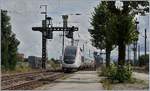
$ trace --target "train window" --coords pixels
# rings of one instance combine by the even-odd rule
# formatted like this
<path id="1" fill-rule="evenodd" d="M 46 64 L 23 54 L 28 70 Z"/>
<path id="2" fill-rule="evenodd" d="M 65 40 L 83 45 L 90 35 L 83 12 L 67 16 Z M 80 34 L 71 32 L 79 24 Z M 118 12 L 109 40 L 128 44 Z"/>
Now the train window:
<path id="1" fill-rule="evenodd" d="M 82 52 L 83 51 L 80 47 L 80 51 Z"/>
<path id="2" fill-rule="evenodd" d="M 75 58 L 75 56 L 64 56 L 64 60 L 71 60 Z"/>
<path id="3" fill-rule="evenodd" d="M 75 48 L 66 48 L 65 51 L 64 55 L 67 56 L 76 56 L 76 53 L 77 49 Z"/>

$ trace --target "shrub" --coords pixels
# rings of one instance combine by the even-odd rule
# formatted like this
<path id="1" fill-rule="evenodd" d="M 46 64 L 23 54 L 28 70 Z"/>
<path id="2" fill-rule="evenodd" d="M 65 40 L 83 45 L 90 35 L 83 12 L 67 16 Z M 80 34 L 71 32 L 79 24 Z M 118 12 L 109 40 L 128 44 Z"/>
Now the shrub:
<path id="1" fill-rule="evenodd" d="M 18 63 L 15 69 L 16 72 L 28 72 L 32 70 L 28 63 L 22 62 L 20 63 Z"/>
<path id="2" fill-rule="evenodd" d="M 101 71 L 99 72 L 100 74 L 98 75 L 103 76 L 104 76 L 112 78 L 112 76 L 114 76 L 116 74 L 117 68 L 115 65 L 116 64 L 110 64 L 110 67 L 101 66 L 103 67 L 101 67 Z"/>
<path id="3" fill-rule="evenodd" d="M 108 77 L 112 79 L 112 81 L 115 77 L 117 72 L 117 66 L 115 64 L 111 64 L 109 68 L 107 68 L 108 72 L 107 70 L 108 74 Z"/>
<path id="4" fill-rule="evenodd" d="M 132 72 L 131 66 L 130 65 L 126 65 L 122 67 L 120 66 L 119 65 L 116 73 L 115 78 L 116 79 L 120 82 L 128 81 L 131 80 Z"/>
<path id="5" fill-rule="evenodd" d="M 100 75 L 102 76 L 105 76 L 109 78 L 107 79 L 111 79 L 113 82 L 117 80 L 117 81 L 122 82 L 126 81 L 131 80 L 132 72 L 131 65 L 128 64 L 123 66 L 123 67 L 112 64 L 111 63 L 110 67 L 106 68 L 107 67 L 103 67 L 102 66 L 101 71 Z"/>
<path id="6" fill-rule="evenodd" d="M 50 67 L 50 68 L 55 70 L 56 69 L 60 68 L 60 64 L 56 63 L 52 60 L 50 60 L 49 59 L 48 64 Z"/>

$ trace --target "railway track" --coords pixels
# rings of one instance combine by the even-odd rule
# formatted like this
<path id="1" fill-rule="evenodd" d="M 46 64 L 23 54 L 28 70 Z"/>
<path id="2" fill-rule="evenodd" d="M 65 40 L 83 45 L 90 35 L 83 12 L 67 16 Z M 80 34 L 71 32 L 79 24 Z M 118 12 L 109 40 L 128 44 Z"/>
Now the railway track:
<path id="1" fill-rule="evenodd" d="M 43 85 L 44 84 L 50 83 L 50 82 L 55 80 L 59 78 L 64 76 L 64 73 L 63 72 L 51 71 L 41 71 L 37 72 L 32 72 L 28 73 L 16 74 L 12 75 L 2 76 L 1 87 L 2 90 L 31 90 L 35 88 Z"/>
<path id="2" fill-rule="evenodd" d="M 12 74 L 2 75 L 2 81 L 6 81 L 7 80 L 15 78 L 13 77 L 18 78 L 28 75 L 36 74 L 47 71 L 48 70 L 42 70 L 44 71 L 40 70 L 42 71 L 36 71 L 23 73 Z"/>
<path id="3" fill-rule="evenodd" d="M 8 75 L 2 75 L 1 82 L 1 89 L 4 90 L 31 90 L 40 86 L 45 85 L 43 84 L 48 84 L 57 79 L 66 75 L 67 74 L 65 74 L 59 69 L 57 70 L 49 70 L 37 71 L 33 72 L 23 73 Z M 96 69 L 90 68 L 85 68 L 83 69 L 79 69 L 82 71 L 87 71 L 91 70 L 92 71 Z"/>

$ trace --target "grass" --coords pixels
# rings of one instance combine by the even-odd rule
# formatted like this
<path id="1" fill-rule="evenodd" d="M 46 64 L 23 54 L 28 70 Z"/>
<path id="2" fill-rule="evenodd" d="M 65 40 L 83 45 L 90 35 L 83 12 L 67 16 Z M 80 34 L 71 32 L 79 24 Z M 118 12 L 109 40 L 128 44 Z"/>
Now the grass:
<path id="1" fill-rule="evenodd" d="M 15 69 L 13 70 L 6 70 L 2 69 L 2 74 L 9 74 L 22 73 L 34 71 L 27 63 L 22 63 L 24 62 L 20 63 L 17 64 Z"/>
<path id="2" fill-rule="evenodd" d="M 51 68 L 55 70 L 59 68 L 60 68 L 60 64 L 57 64 L 50 60 L 49 62 L 48 60 L 48 64 L 50 67 Z"/>
<path id="3" fill-rule="evenodd" d="M 131 80 L 127 81 L 123 82 L 125 83 L 120 83 L 116 81 L 117 82 L 112 81 L 111 79 L 105 78 L 103 79 L 102 80 L 101 78 L 100 83 L 102 83 L 103 88 L 106 90 L 111 90 L 115 88 L 116 86 L 120 86 L 120 88 L 125 88 L 123 89 L 128 88 L 126 89 L 131 88 L 137 89 L 134 87 L 138 87 L 137 88 L 139 87 L 141 90 L 141 88 L 144 89 L 149 89 L 149 85 L 143 80 L 141 80 L 133 78 Z"/>
<path id="4" fill-rule="evenodd" d="M 2 68 L 1 70 L 2 74 L 9 74 L 22 73 L 36 71 L 41 69 L 33 69 L 29 66 L 28 62 L 18 62 L 14 70 L 6 70 Z M 51 66 L 49 67 L 47 68 L 49 69 L 56 69 L 60 68 L 60 65 L 53 62 L 54 61 L 49 61 L 47 65 Z"/>
<path id="5" fill-rule="evenodd" d="M 104 79 L 100 80 L 100 84 L 101 82 L 103 87 L 105 90 L 111 90 L 112 88 L 111 81 L 108 79 Z"/>
<path id="6" fill-rule="evenodd" d="M 32 70 L 33 69 L 29 66 L 25 64 L 19 64 L 21 65 L 17 65 L 15 71 L 18 72 L 28 72 Z"/>

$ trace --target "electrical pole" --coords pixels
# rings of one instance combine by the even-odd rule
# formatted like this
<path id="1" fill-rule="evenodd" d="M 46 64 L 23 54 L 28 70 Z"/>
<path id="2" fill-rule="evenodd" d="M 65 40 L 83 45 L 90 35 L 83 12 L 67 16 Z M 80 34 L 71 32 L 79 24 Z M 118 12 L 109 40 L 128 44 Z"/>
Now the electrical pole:
<path id="1" fill-rule="evenodd" d="M 136 65 L 137 57 L 137 40 L 136 40 L 133 45 L 134 45 L 134 51 L 133 49 L 134 53 L 134 65 Z M 138 32 L 137 24 L 138 24 L 140 23 L 136 20 L 138 19 L 135 20 L 136 28 L 136 32 Z"/>
<path id="2" fill-rule="evenodd" d="M 146 42 L 147 36 L 147 32 L 145 28 L 145 57 L 146 59 L 146 55 L 147 53 L 146 54 L 147 50 Z"/>
<path id="3" fill-rule="evenodd" d="M 74 43 L 74 38 L 72 36 L 71 40 L 71 44 L 73 47 Z"/>
<path id="4" fill-rule="evenodd" d="M 90 56 L 90 48 L 89 50 L 89 58 Z"/>
<path id="5" fill-rule="evenodd" d="M 83 45 L 83 54 L 84 52 L 84 43 Z"/>
<path id="6" fill-rule="evenodd" d="M 67 25 L 68 15 L 62 15 L 63 23 L 63 27 L 66 28 L 67 28 Z M 65 31 L 63 31 L 63 35 L 62 46 L 62 55 L 63 57 L 64 49 L 64 44 L 65 40 L 64 42 L 65 38 L 64 37 L 65 33 L 64 35 Z"/>
<path id="7" fill-rule="evenodd" d="M 138 46 L 138 62 L 140 58 L 140 43 Z"/>

